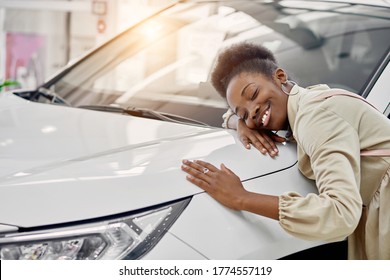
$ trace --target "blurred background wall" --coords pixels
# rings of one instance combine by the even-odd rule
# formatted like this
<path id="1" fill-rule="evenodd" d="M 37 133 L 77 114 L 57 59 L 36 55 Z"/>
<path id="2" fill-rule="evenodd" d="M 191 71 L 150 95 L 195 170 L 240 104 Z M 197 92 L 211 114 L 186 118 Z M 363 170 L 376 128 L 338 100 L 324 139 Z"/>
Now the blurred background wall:
<path id="1" fill-rule="evenodd" d="M 125 28 L 141 20 L 158 9 L 169 4 L 173 0 L 0 0 L 0 81 L 4 79 L 13 79 L 19 81 L 24 88 L 34 88 L 55 73 L 69 62 L 108 39 Z"/>

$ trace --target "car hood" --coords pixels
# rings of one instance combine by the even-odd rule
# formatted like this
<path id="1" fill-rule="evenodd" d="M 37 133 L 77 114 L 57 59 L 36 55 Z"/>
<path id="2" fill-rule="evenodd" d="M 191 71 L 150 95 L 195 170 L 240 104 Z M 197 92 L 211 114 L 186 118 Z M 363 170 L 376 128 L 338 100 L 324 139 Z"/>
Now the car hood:
<path id="1" fill-rule="evenodd" d="M 247 151 L 237 140 L 234 133 L 223 129 L 192 126 L 89 110 L 36 103 L 25 100 L 11 94 L 1 94 L 0 99 L 0 224 L 21 227 L 35 227 L 81 221 L 109 216 L 149 207 L 200 193 L 202 190 L 186 181 L 184 172 L 180 169 L 182 159 L 201 159 L 209 161 L 218 166 L 223 162 L 244 180 L 287 168 L 295 164 L 296 158 L 294 149 L 282 147 L 283 159 L 273 159 L 263 156 L 254 149 Z"/>

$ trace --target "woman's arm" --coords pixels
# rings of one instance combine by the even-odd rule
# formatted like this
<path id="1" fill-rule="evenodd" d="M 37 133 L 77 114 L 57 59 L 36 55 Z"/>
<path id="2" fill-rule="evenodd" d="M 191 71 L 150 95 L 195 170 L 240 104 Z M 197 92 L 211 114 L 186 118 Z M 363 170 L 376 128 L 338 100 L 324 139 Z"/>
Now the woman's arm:
<path id="1" fill-rule="evenodd" d="M 280 224 L 286 231 L 295 236 L 306 239 L 335 241 L 342 240 L 353 232 L 359 221 L 362 209 L 362 200 L 360 194 L 360 141 L 356 129 L 351 125 L 353 117 L 358 119 L 361 115 L 357 109 L 351 106 L 353 102 L 347 100 L 348 104 L 329 99 L 326 103 L 327 107 L 317 106 L 317 110 L 306 109 L 311 113 L 303 115 L 300 119 L 296 130 L 298 146 L 299 168 L 304 175 L 315 178 L 318 194 L 313 193 L 303 196 L 295 192 L 288 192 L 279 196 L 279 212 Z M 349 119 L 345 119 L 346 112 L 352 108 Z"/>

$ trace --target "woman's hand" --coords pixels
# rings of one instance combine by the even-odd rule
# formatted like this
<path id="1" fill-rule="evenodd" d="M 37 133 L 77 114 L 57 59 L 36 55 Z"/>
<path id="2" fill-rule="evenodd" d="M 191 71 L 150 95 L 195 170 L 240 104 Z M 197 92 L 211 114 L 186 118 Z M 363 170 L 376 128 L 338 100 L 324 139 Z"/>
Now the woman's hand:
<path id="1" fill-rule="evenodd" d="M 263 154 L 267 154 L 268 153 L 271 157 L 275 157 L 279 152 L 276 146 L 275 142 L 281 143 L 286 141 L 286 139 L 276 134 L 271 131 L 265 130 L 254 130 L 247 127 L 244 121 L 238 119 L 237 126 L 237 132 L 240 140 L 247 149 L 250 149 L 251 144 L 258 150 Z"/>
<path id="2" fill-rule="evenodd" d="M 183 160 L 182 170 L 188 173 L 187 180 L 204 190 L 212 197 L 225 206 L 235 210 L 242 210 L 242 201 L 245 196 L 249 194 L 244 188 L 239 177 L 235 174 L 223 164 L 221 164 L 221 170 L 209 163 L 198 160 L 195 161 Z"/>
<path id="3" fill-rule="evenodd" d="M 235 174 L 222 163 L 220 169 L 209 163 L 198 160 L 193 161 L 183 160 L 182 170 L 188 173 L 187 180 L 204 190 L 213 198 L 225 206 L 234 210 L 242 210 L 247 211 L 267 217 L 277 220 L 279 219 L 279 200 L 278 196 L 267 195 L 263 194 L 250 192 L 244 189 L 239 177 Z"/>

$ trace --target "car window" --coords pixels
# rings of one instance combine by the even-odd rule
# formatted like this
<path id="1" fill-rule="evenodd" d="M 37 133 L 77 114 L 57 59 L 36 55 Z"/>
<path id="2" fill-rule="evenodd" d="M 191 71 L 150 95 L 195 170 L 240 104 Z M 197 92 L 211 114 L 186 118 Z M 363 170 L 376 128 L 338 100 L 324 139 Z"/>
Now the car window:
<path id="1" fill-rule="evenodd" d="M 296 0 L 294 6 L 287 1 L 265 3 L 261 4 L 255 1 L 235 1 L 233 6 L 220 0 L 221 3 L 182 4 L 130 29 L 92 53 L 51 84 L 51 89 L 74 106 L 99 105 L 145 108 L 187 117 L 215 126 L 220 126 L 222 121 L 221 117 L 227 107 L 225 100 L 218 95 L 209 83 L 209 77 L 216 54 L 221 48 L 240 41 L 249 41 L 262 44 L 274 51 L 279 64 L 286 69 L 290 76 L 302 86 L 325 83 L 361 94 L 389 50 L 390 42 L 390 25 L 388 9 L 336 3 L 329 3 L 317 6 L 317 11 Z"/>

